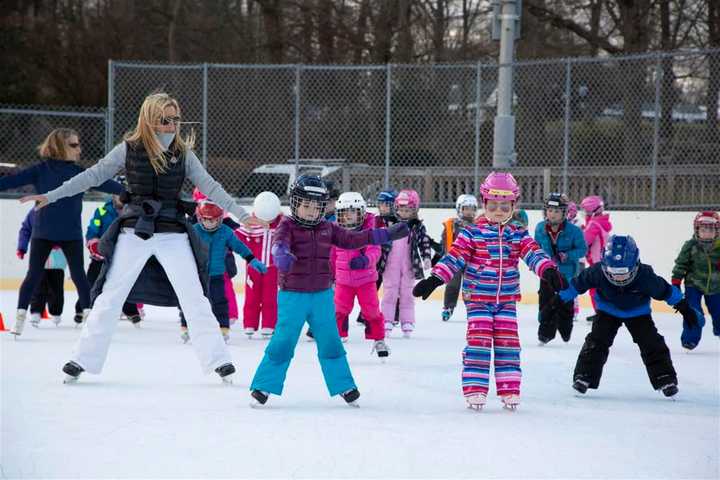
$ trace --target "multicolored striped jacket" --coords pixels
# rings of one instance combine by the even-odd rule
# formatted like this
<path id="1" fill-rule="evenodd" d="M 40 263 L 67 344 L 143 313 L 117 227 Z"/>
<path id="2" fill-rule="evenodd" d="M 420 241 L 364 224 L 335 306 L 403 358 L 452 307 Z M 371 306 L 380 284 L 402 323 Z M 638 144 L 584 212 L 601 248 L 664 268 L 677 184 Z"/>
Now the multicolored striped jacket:
<path id="1" fill-rule="evenodd" d="M 529 234 L 526 229 L 512 222 L 503 226 L 490 222 L 482 216 L 472 225 L 467 227 L 461 231 L 447 254 L 433 267 L 432 274 L 440 278 L 446 283 L 450 281 L 456 272 L 464 269 L 463 287 L 463 299 L 470 302 L 491 303 L 497 304 L 518 301 L 520 298 L 518 261 L 522 258 L 529 268 L 539 276 L 549 267 L 556 265 Z"/>

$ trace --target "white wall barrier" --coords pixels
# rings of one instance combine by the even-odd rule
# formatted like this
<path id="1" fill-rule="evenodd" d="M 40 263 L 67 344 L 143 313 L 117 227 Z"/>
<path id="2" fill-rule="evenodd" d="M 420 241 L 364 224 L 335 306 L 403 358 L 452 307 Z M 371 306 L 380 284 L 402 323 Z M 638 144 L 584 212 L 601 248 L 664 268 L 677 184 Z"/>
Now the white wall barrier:
<path id="1" fill-rule="evenodd" d="M 614 227 L 613 233 L 631 234 L 638 243 L 641 253 L 641 260 L 652 265 L 657 273 L 663 276 L 669 281 L 674 261 L 683 243 L 692 236 L 692 222 L 695 212 L 666 212 L 610 211 L 610 217 Z M 23 262 L 15 257 L 18 230 L 30 207 L 15 200 L 1 199 L 0 204 L 0 226 L 2 230 L 0 237 L 0 289 L 16 289 L 24 276 L 27 266 L 27 256 Z M 453 209 L 421 209 L 420 215 L 432 237 L 439 241 L 444 219 L 456 214 Z M 539 280 L 522 265 L 521 282 L 521 290 L 530 302 L 536 301 L 536 295 Z M 101 204 L 98 202 L 85 202 L 83 208 L 83 229 L 87 225 L 94 211 Z M 542 218 L 542 211 L 528 211 L 530 222 L 530 231 L 533 235 L 535 226 Z M 244 269 L 243 261 L 237 261 L 242 273 Z M 236 279 L 239 286 L 244 275 L 240 274 Z"/>

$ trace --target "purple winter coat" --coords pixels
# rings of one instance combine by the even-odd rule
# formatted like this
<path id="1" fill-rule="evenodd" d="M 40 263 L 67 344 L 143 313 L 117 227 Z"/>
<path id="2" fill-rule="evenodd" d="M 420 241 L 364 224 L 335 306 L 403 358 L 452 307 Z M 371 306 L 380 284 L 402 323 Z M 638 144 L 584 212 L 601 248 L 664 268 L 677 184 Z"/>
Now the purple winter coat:
<path id="1" fill-rule="evenodd" d="M 279 272 L 279 289 L 284 290 L 306 292 L 315 292 L 331 288 L 333 277 L 330 260 L 332 245 L 346 249 L 358 249 L 371 243 L 372 235 L 372 230 L 354 231 L 347 230 L 332 222 L 322 221 L 315 227 L 304 227 L 286 215 L 280 223 L 275 233 L 273 247 L 277 245 L 285 245 L 297 258 L 287 273 Z"/>

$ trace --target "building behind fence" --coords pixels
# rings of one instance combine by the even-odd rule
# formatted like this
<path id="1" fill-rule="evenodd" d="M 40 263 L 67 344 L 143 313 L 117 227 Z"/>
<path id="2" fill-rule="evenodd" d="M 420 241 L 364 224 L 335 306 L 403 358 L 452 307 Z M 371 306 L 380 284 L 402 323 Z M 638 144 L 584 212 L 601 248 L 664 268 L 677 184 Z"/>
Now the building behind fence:
<path id="1" fill-rule="evenodd" d="M 0 162 L 23 166 L 37 160 L 34 148 L 53 127 L 70 126 L 80 131 L 84 159 L 91 164 L 133 127 L 143 98 L 153 91 L 164 90 L 179 98 L 186 127 L 197 130 L 197 154 L 228 191 L 239 197 L 250 197 L 269 188 L 283 196 L 297 171 L 316 171 L 339 183 L 344 190 L 356 190 L 371 198 L 383 187 L 416 188 L 426 205 L 449 206 L 460 193 L 477 192 L 479 182 L 491 169 L 498 66 L 486 64 L 347 66 L 197 64 L 187 65 L 109 62 L 108 109 L 82 110 L 0 107 L 1 136 Z M 718 92 L 720 88 L 720 50 L 660 53 L 607 58 L 580 58 L 519 62 L 514 65 L 517 163 L 512 171 L 523 187 L 522 205 L 537 208 L 548 191 L 566 191 L 573 200 L 591 194 L 603 194 L 611 208 L 640 209 L 677 209 L 720 208 L 720 127 L 718 123 Z"/>

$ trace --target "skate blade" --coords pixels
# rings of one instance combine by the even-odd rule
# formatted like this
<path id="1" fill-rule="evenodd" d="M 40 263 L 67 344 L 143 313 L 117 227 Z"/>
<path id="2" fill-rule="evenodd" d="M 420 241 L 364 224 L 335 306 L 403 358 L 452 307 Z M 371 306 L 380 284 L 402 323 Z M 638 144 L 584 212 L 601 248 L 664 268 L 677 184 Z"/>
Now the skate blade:
<path id="1" fill-rule="evenodd" d="M 79 377 L 74 377 L 70 375 L 66 375 L 63 381 L 63 384 L 69 385 L 76 384 L 78 381 Z"/>
<path id="2" fill-rule="evenodd" d="M 354 402 L 347 402 L 347 405 L 350 407 L 355 408 L 359 408 L 360 406 L 358 402 L 356 401 L 352 401 Z"/>
<path id="3" fill-rule="evenodd" d="M 31 321 L 31 326 L 37 329 L 41 328 L 40 327 L 39 323 L 32 323 Z"/>
<path id="4" fill-rule="evenodd" d="M 504 405 L 503 408 L 508 411 L 515 412 L 517 409 L 518 405 Z"/>
<path id="5" fill-rule="evenodd" d="M 232 386 L 233 384 L 233 379 L 229 377 L 231 377 L 231 375 L 229 375 L 225 377 L 221 377 L 222 383 L 223 385 L 228 386 Z"/>
<path id="6" fill-rule="evenodd" d="M 467 407 L 467 409 L 472 411 L 479 412 L 483 410 L 484 405 L 476 404 L 468 404 Z"/>

